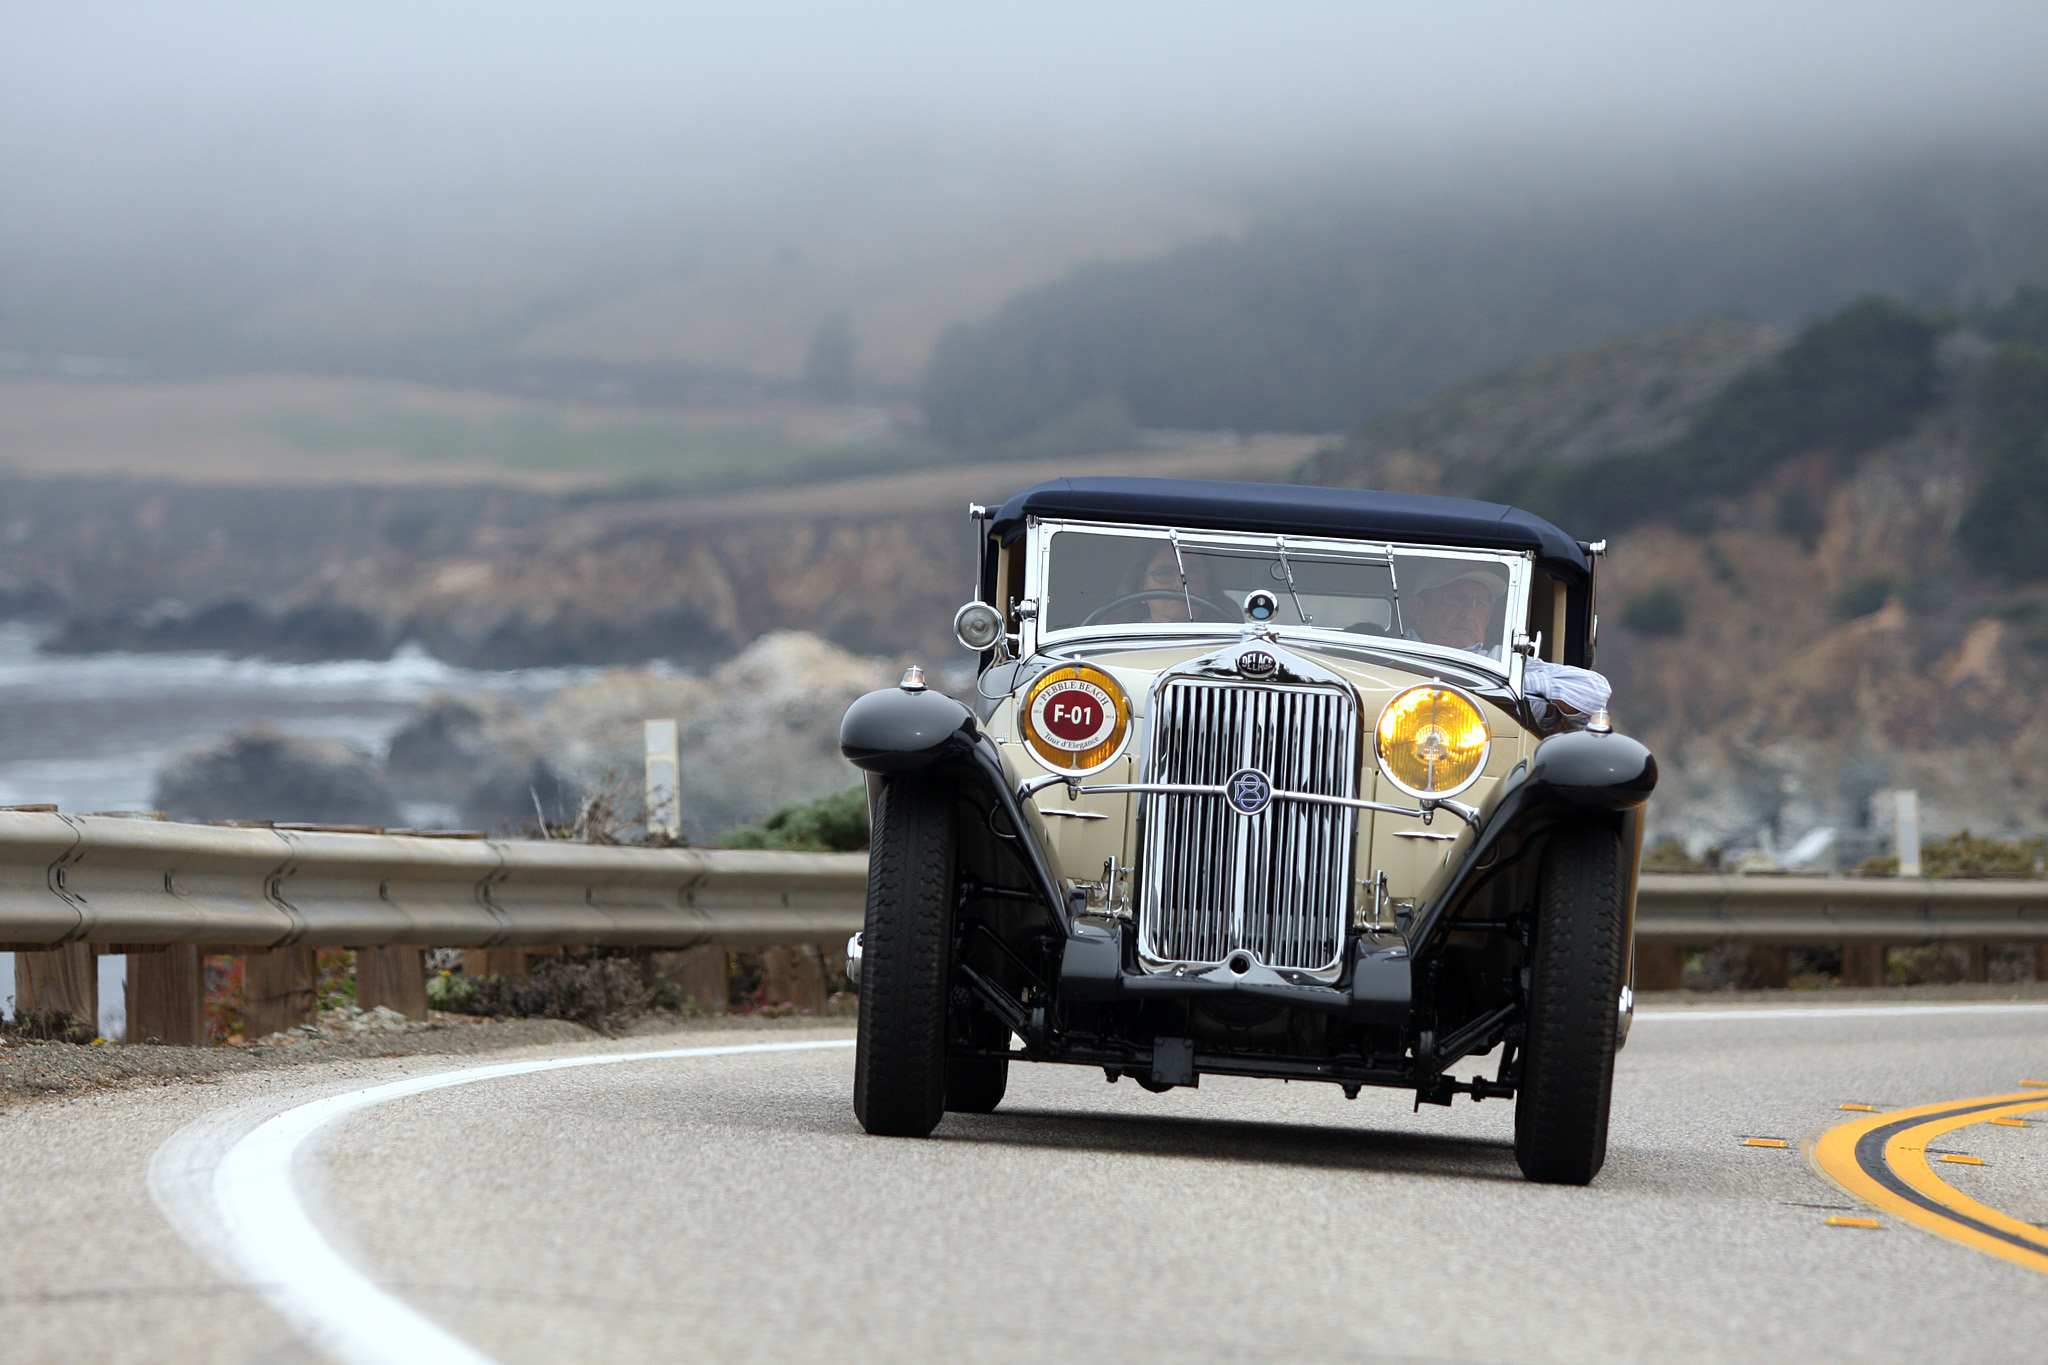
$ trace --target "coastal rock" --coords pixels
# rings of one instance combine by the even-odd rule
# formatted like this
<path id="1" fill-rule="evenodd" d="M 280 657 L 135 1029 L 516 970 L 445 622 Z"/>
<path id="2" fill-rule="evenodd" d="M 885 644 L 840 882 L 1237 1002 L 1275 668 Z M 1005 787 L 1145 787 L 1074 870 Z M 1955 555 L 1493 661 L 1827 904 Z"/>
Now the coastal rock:
<path id="1" fill-rule="evenodd" d="M 258 729 L 228 735 L 214 745 L 178 756 L 157 773 L 153 803 L 171 819 L 188 821 L 242 819 L 385 826 L 396 822 L 398 804 L 380 768 L 367 754 L 338 743 L 293 738 Z"/>
<path id="2" fill-rule="evenodd" d="M 643 721 L 671 717 L 678 721 L 682 761 L 678 800 L 686 838 L 707 842 L 733 826 L 754 822 L 781 806 L 831 794 L 857 783 L 860 774 L 838 753 L 838 721 L 855 697 L 893 681 L 893 666 L 880 660 L 860 657 L 805 632 L 775 632 L 757 639 L 742 653 L 705 677 L 625 669 L 558 692 L 546 703 L 540 722 L 550 735 L 549 758 L 587 789 L 638 793 L 643 779 Z"/>

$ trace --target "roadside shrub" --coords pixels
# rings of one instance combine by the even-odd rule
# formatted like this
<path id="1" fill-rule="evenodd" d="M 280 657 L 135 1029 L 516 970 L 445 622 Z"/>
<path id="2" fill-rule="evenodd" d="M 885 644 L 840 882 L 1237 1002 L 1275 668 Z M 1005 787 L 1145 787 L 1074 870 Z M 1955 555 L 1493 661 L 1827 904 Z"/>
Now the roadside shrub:
<path id="1" fill-rule="evenodd" d="M 64 1011 L 48 1012 L 24 1011 L 8 1021 L 0 1031 L 8 1036 L 27 1040 L 65 1042 L 84 1045 L 92 1043 L 97 1035 L 96 1021 L 82 1021 Z"/>
<path id="2" fill-rule="evenodd" d="M 731 830 L 719 840 L 722 847 L 732 848 L 822 852 L 829 851 L 861 851 L 869 846 L 870 832 L 866 788 L 861 785 L 811 803 L 783 807 L 757 825 Z"/>
<path id="3" fill-rule="evenodd" d="M 655 993 L 646 981 L 643 963 L 631 957 L 556 957 L 541 960 L 527 977 L 489 976 L 465 979 L 468 989 L 443 987 L 444 1007 L 486 1017 L 508 1018 L 525 1017 L 557 1018 L 579 1023 L 605 1034 L 616 1034 L 645 1014 L 654 1003 Z"/>
<path id="4" fill-rule="evenodd" d="M 1704 857 L 1694 857 L 1688 853 L 1685 844 L 1677 838 L 1666 837 L 1643 853 L 1640 866 L 1644 872 L 1706 872 L 1719 870 L 1722 854 L 1720 848 L 1709 848 Z"/>
<path id="5" fill-rule="evenodd" d="M 2009 840 L 1975 836 L 1966 829 L 1954 835 L 1921 842 L 1922 875 L 1938 879 L 2035 879 L 2048 872 L 2048 840 L 2038 836 Z M 1899 867 L 1895 855 L 1885 855 L 1865 860 L 1856 870 L 1866 876 L 1897 876 Z"/>
<path id="6" fill-rule="evenodd" d="M 1623 625 L 1633 632 L 1652 637 L 1666 637 L 1683 635 L 1687 621 L 1687 607 L 1683 594 L 1674 586 L 1666 584 L 1633 596 L 1625 604 L 1621 619 Z"/>

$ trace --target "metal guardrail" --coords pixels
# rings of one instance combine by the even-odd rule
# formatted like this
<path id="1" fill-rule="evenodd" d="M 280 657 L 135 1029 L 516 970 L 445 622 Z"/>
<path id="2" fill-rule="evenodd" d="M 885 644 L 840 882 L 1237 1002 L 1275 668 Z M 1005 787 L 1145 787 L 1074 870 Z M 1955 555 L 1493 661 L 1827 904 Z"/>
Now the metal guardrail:
<path id="1" fill-rule="evenodd" d="M 859 929 L 865 905 L 865 855 L 618 847 L 539 841 L 498 841 L 211 826 L 99 817 L 0 811 L 0 945 L 32 946 L 84 941 L 112 945 L 203 944 L 241 947 L 410 945 L 455 947 L 560 944 L 681 948 L 709 945 L 743 948 L 834 941 Z"/>
<path id="2" fill-rule="evenodd" d="M 832 941 L 859 929 L 864 911 L 865 855 L 619 847 L 539 841 L 498 841 L 193 825 L 102 817 L 0 811 L 0 945 L 137 944 L 474 947 L 563 944 L 681 948 L 709 945 L 743 948 Z M 2048 940 L 2048 882 L 1645 874 L 1639 885 L 1637 931 L 1645 942 L 1706 943 L 1727 940 L 1792 943 Z"/>
<path id="3" fill-rule="evenodd" d="M 1797 944 L 1960 942 L 2019 942 L 2048 940 L 2048 881 L 1895 879 L 1748 875 L 1643 874 L 1639 883 L 1636 925 L 1638 940 L 1654 943 L 1706 944 L 1721 941 Z"/>

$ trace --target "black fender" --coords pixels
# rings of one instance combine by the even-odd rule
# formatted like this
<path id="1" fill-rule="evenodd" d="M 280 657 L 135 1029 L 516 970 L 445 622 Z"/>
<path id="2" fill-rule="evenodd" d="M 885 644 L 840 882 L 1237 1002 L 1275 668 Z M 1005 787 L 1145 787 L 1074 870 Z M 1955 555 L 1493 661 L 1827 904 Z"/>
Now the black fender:
<path id="1" fill-rule="evenodd" d="M 1428 905 L 1421 908 L 1413 939 L 1418 959 L 1438 951 L 1458 919 L 1502 920 L 1521 909 L 1545 848 L 1561 828 L 1590 822 L 1615 830 L 1632 852 L 1640 843 L 1643 805 L 1655 789 L 1658 773 L 1655 757 L 1642 743 L 1622 734 L 1575 731 L 1555 735 L 1540 743 L 1528 762 L 1511 773 L 1486 816 L 1480 834 Z M 1637 864 L 1630 858 L 1625 901 L 1632 922 Z"/>
<path id="2" fill-rule="evenodd" d="M 868 693 L 855 700 L 843 719 L 839 736 L 842 753 L 856 766 L 883 779 L 907 773 L 928 773 L 951 784 L 981 810 L 999 806 L 1015 835 L 1009 842 L 1024 866 L 1030 882 L 1064 932 L 1072 929 L 1065 896 L 1044 852 L 1035 839 L 1020 800 L 1005 776 L 999 750 L 967 706 L 937 691 L 890 688 Z"/>
<path id="3" fill-rule="evenodd" d="M 842 719 L 839 742 L 843 755 L 856 766 L 870 772 L 889 774 L 921 771 L 954 757 L 981 737 L 978 723 L 970 708 L 945 694 L 927 689 L 909 690 L 898 687 L 873 691 L 856 699 Z"/>

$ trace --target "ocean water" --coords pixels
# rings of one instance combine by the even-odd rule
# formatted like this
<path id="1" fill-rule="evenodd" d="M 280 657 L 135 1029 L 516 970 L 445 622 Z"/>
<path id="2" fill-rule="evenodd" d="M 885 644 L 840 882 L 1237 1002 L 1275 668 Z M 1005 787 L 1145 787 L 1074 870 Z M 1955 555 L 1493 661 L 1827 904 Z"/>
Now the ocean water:
<path id="1" fill-rule="evenodd" d="M 388 660 L 290 664 L 204 653 L 49 655 L 37 649 L 44 632 L 20 623 L 0 623 L 0 805 L 54 803 L 67 812 L 149 810 L 154 776 L 166 759 L 257 723 L 297 737 L 345 741 L 379 757 L 417 704 L 438 692 L 491 692 L 533 704 L 560 687 L 596 675 L 595 667 L 486 671 L 453 667 L 409 644 Z"/>
<path id="2" fill-rule="evenodd" d="M 380 758 L 417 704 L 441 691 L 498 693 L 531 706 L 558 688 L 596 675 L 595 667 L 488 671 L 455 668 L 409 645 L 388 660 L 286 664 L 207 653 L 52 655 L 38 651 L 44 631 L 21 623 L 0 623 L 0 805 L 54 804 L 68 813 L 150 810 L 155 773 L 170 757 L 258 723 L 293 736 L 344 741 Z M 125 958 L 100 958 L 101 1033 L 121 1037 Z M 13 955 L 0 953 L 0 1008 L 13 1014 Z M 420 824 L 446 823 L 450 813 L 408 808 L 406 818 Z"/>

